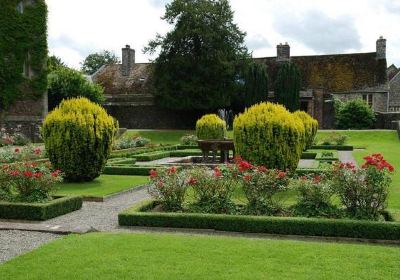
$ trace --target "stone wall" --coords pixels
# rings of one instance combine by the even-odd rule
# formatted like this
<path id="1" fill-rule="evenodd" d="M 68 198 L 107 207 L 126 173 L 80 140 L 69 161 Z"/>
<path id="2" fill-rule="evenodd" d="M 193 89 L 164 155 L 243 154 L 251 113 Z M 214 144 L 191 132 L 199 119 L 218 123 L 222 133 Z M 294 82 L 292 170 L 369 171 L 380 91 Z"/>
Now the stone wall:
<path id="1" fill-rule="evenodd" d="M 388 93 L 386 92 L 367 92 L 363 93 L 362 92 L 358 93 L 347 93 L 333 94 L 334 97 L 344 102 L 356 99 L 362 99 L 364 94 L 372 94 L 373 96 L 373 108 L 374 112 L 387 112 L 388 100 Z"/>
<path id="2" fill-rule="evenodd" d="M 383 113 L 377 113 L 376 116 L 376 121 L 375 128 L 380 129 L 397 129 L 397 124 L 400 120 L 400 112 L 387 112 Z"/>

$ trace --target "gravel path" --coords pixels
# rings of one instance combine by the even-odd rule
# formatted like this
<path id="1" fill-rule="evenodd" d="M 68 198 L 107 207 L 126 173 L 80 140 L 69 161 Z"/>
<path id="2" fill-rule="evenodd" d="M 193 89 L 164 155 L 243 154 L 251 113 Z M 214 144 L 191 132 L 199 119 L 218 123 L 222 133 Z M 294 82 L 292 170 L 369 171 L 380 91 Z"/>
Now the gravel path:
<path id="1" fill-rule="evenodd" d="M 44 244 L 54 240 L 62 237 L 61 235 L 46 233 L 33 232 L 8 230 L 6 231 L 0 231 L 0 264 L 9 260 L 19 255 L 23 254 L 36 248 Z"/>

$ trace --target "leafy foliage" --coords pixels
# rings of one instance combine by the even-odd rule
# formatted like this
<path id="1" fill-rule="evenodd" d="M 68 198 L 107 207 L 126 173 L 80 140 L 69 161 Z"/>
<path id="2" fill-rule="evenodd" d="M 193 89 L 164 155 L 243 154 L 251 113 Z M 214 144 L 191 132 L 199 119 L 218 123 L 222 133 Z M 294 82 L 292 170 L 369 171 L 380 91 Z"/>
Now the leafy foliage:
<path id="1" fill-rule="evenodd" d="M 49 56 L 47 60 L 47 68 L 49 72 L 50 73 L 60 68 L 67 67 L 67 65 L 60 59 L 62 58 L 53 55 L 51 56 Z"/>
<path id="2" fill-rule="evenodd" d="M 291 63 L 285 63 L 280 66 L 277 77 L 276 84 L 275 96 L 276 102 L 285 106 L 289 111 L 293 112 L 300 109 L 299 93 L 301 86 L 301 81 L 300 74 L 299 70 L 295 64 Z"/>
<path id="3" fill-rule="evenodd" d="M 255 164 L 267 166 L 269 168 L 277 168 L 281 170 L 287 170 L 285 169 L 295 170 L 300 159 L 303 150 L 305 146 L 305 129 L 302 121 L 286 110 L 283 106 L 271 103 L 261 103 L 251 107 L 235 118 L 233 126 L 236 154 Z"/>
<path id="4" fill-rule="evenodd" d="M 54 167 L 63 171 L 67 181 L 90 181 L 99 176 L 106 163 L 108 157 L 112 149 L 112 143 L 118 127 L 116 121 L 100 106 L 91 102 L 85 98 L 77 98 L 62 101 L 60 105 L 47 116 L 42 127 L 42 133 L 47 153 L 50 160 Z"/>
<path id="5" fill-rule="evenodd" d="M 226 125 L 225 121 L 224 121 L 216 115 L 214 114 L 207 114 L 209 115 L 205 115 L 196 122 L 196 132 L 197 138 L 202 140 L 219 139 L 224 139 L 226 135 Z"/>
<path id="6" fill-rule="evenodd" d="M 373 128 L 374 123 L 376 119 L 373 111 L 371 107 L 364 101 L 360 99 L 355 99 L 336 106 L 336 124 L 337 128 L 342 129 L 366 129 Z"/>
<path id="7" fill-rule="evenodd" d="M 46 90 L 47 84 L 45 65 L 47 54 L 47 7 L 44 0 L 40 0 L 34 1 L 33 5 L 25 5 L 23 13 L 18 12 L 17 6 L 20 0 L 1 0 L 0 5 L 0 52 L 1 56 L 0 63 L 0 109 L 6 109 L 11 105 L 19 98 L 23 97 L 36 98 L 41 97 Z M 25 61 L 30 67 L 32 73 L 31 77 L 25 77 L 23 73 Z"/>
<path id="8" fill-rule="evenodd" d="M 315 138 L 318 131 L 318 121 L 313 118 L 307 113 L 303 111 L 297 111 L 293 114 L 297 117 L 301 119 L 304 125 L 305 129 L 305 136 L 306 140 L 305 149 L 310 149 L 312 146 Z"/>
<path id="9" fill-rule="evenodd" d="M 120 59 L 116 56 L 114 52 L 106 50 L 97 53 L 89 54 L 81 64 L 82 65 L 81 69 L 84 73 L 88 75 L 92 75 L 99 69 L 104 65 L 120 63 Z"/>
<path id="10" fill-rule="evenodd" d="M 231 104 L 231 97 L 236 88 L 238 67 L 246 63 L 249 56 L 244 43 L 245 33 L 240 31 L 238 27 L 233 21 L 234 14 L 227 0 L 175 0 L 166 5 L 166 11 L 163 19 L 169 24 L 175 27 L 164 36 L 158 35 L 155 40 L 150 41 L 144 51 L 152 54 L 160 47 L 160 53 L 154 64 L 154 82 L 158 104 L 164 107 L 177 110 L 210 110 L 227 107 Z"/>
<path id="11" fill-rule="evenodd" d="M 50 110 L 56 107 L 62 100 L 71 98 L 80 97 L 84 97 L 95 103 L 101 103 L 104 99 L 104 92 L 103 88 L 99 85 L 94 83 L 89 82 L 80 72 L 73 69 L 68 68 L 64 67 L 57 68 L 48 75 L 48 84 L 49 106 Z"/>

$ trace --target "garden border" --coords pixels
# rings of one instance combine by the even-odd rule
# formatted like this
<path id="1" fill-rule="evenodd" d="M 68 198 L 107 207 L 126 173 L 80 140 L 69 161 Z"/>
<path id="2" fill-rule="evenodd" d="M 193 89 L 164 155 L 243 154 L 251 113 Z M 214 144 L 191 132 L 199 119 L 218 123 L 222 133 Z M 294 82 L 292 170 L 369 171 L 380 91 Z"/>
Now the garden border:
<path id="1" fill-rule="evenodd" d="M 0 219 L 8 219 L 25 220 L 42 221 L 50 219 L 56 217 L 81 209 L 83 202 L 82 196 L 57 196 L 54 200 L 44 203 L 20 203 L 4 202 L 0 202 Z"/>
<path id="2" fill-rule="evenodd" d="M 343 220 L 287 217 L 272 217 L 250 216 L 228 215 L 213 214 L 179 213 L 140 212 L 151 209 L 156 205 L 156 201 L 151 200 L 143 202 L 136 206 L 127 209 L 118 215 L 119 226 L 159 227 L 174 228 L 203 229 L 232 232 L 255 233 L 259 233 L 281 235 L 291 235 L 344 238 L 364 239 L 370 241 L 391 241 L 400 242 L 400 223 L 390 222 L 381 222 L 350 220 L 344 219 Z"/>

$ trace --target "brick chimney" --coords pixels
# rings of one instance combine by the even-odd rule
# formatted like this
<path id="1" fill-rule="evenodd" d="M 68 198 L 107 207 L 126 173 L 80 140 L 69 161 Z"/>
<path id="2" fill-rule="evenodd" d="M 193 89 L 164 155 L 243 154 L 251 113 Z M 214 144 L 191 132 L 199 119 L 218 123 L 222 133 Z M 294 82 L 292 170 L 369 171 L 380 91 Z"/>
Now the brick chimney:
<path id="1" fill-rule="evenodd" d="M 122 48 L 122 69 L 121 67 L 122 75 L 125 76 L 129 76 L 130 72 L 132 69 L 135 63 L 135 50 L 130 48 L 130 45 L 126 45 L 125 48 Z"/>
<path id="2" fill-rule="evenodd" d="M 380 36 L 378 40 L 376 42 L 376 59 L 386 59 L 386 39 L 383 38 L 383 36 Z"/>
<path id="3" fill-rule="evenodd" d="M 288 43 L 286 42 L 285 44 L 279 43 L 281 44 L 277 45 L 277 61 L 280 62 L 286 62 L 290 60 L 290 47 Z"/>

